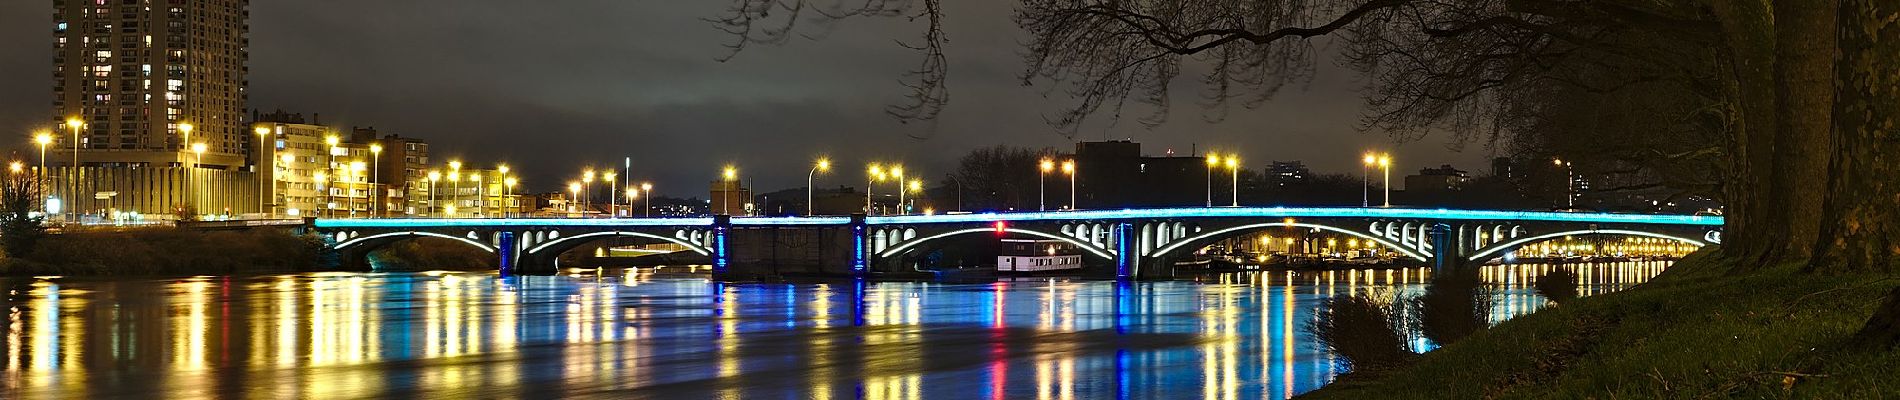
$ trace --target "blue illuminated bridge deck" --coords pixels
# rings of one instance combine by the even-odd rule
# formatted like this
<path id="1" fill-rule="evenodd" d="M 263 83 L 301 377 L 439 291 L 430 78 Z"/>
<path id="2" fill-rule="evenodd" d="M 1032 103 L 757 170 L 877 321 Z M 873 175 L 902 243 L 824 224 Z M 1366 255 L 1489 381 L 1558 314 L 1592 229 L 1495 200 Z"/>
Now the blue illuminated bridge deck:
<path id="1" fill-rule="evenodd" d="M 1395 208 L 1320 207 L 1194 207 L 1187 208 L 971 213 L 928 215 L 874 216 L 866 218 L 866 225 L 917 225 L 978 222 L 1071 221 L 1137 219 L 1253 218 L 1271 219 L 1294 218 L 1348 218 L 1547 222 L 1721 226 L 1725 220 L 1720 216 L 1569 212 Z M 584 227 L 641 226 L 712 226 L 715 220 L 709 217 L 690 218 L 475 218 L 319 219 L 314 222 L 318 228 L 488 227 L 527 227 L 564 226 Z M 736 226 L 801 225 L 843 225 L 851 223 L 851 217 L 833 216 L 812 217 L 733 217 L 730 222 Z"/>

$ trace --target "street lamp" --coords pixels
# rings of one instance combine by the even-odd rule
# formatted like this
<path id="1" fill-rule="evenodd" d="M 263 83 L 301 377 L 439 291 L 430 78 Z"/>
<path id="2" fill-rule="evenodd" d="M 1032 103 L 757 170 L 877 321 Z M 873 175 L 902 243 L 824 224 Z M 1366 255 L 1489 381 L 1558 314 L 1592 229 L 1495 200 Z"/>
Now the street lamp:
<path id="1" fill-rule="evenodd" d="M 1238 207 L 1238 171 L 1239 163 L 1237 155 L 1230 154 L 1225 160 L 1225 165 L 1230 171 L 1230 176 L 1232 180 L 1232 186 L 1231 190 L 1232 202 L 1231 206 Z"/>
<path id="2" fill-rule="evenodd" d="M 192 143 L 191 138 L 191 133 L 195 130 L 195 126 L 193 124 L 186 122 L 182 122 L 178 124 L 177 130 L 182 134 L 182 138 L 180 145 L 182 149 L 189 151 Z"/>
<path id="3" fill-rule="evenodd" d="M 64 199 L 69 203 L 73 203 L 71 198 L 78 192 L 78 182 L 76 178 L 80 166 L 79 162 L 80 130 L 86 126 L 84 121 L 75 116 L 68 119 L 65 124 L 72 130 L 72 140 L 73 160 L 69 167 L 68 173 L 69 177 L 65 181 L 71 186 L 71 191 L 66 194 L 67 199 Z M 67 208 L 72 210 L 72 220 L 76 221 L 78 218 L 79 207 L 69 205 Z"/>
<path id="4" fill-rule="evenodd" d="M 652 197 L 651 192 L 653 185 L 650 183 L 642 183 L 640 187 L 643 194 L 644 217 L 649 218 L 651 217 L 651 209 L 650 205 Z"/>
<path id="5" fill-rule="evenodd" d="M 884 179 L 885 174 L 879 163 L 870 163 L 868 167 L 866 194 L 866 200 L 865 213 L 868 215 L 873 214 L 874 207 L 873 200 L 873 194 L 874 184 Z"/>
<path id="6" fill-rule="evenodd" d="M 350 209 L 350 213 L 352 217 L 356 217 L 356 211 L 354 207 L 354 187 L 359 186 L 356 180 L 362 178 L 368 168 L 365 163 L 361 161 L 355 161 L 350 163 L 349 170 L 349 176 L 352 177 L 346 187 L 346 196 L 347 205 Z M 373 206 L 373 196 L 368 196 L 372 191 L 366 191 L 366 200 Z"/>
<path id="7" fill-rule="evenodd" d="M 830 163 L 828 159 L 821 157 L 814 165 L 812 169 L 808 172 L 808 179 L 807 190 L 808 194 L 807 205 L 807 216 L 814 216 L 814 180 L 816 172 L 824 171 L 828 171 L 830 167 Z"/>
<path id="8" fill-rule="evenodd" d="M 188 192 L 192 197 L 191 203 L 198 203 L 200 197 L 196 190 L 197 170 L 199 164 L 202 164 L 202 156 L 207 149 L 207 145 L 203 143 L 194 143 L 190 147 L 195 156 L 194 164 L 190 170 L 190 176 L 187 178 L 191 180 L 191 185 L 188 186 Z"/>
<path id="9" fill-rule="evenodd" d="M 1207 167 L 1206 174 L 1206 207 L 1212 207 L 1212 202 L 1211 177 L 1214 169 L 1221 164 L 1221 159 L 1218 153 L 1210 152 L 1206 158 L 1206 163 Z"/>
<path id="10" fill-rule="evenodd" d="M 460 196 L 459 185 L 461 175 L 459 171 L 463 164 L 458 160 L 451 160 L 448 164 L 450 171 L 448 179 L 451 183 L 451 192 L 449 200 L 451 207 L 458 205 Z M 453 208 L 450 208 L 449 215 L 454 216 Z"/>
<path id="11" fill-rule="evenodd" d="M 578 213 L 579 209 L 576 205 L 583 185 L 577 181 L 570 181 L 568 187 L 570 192 L 573 194 L 574 198 L 569 201 L 569 211 Z"/>
<path id="12" fill-rule="evenodd" d="M 589 187 L 594 180 L 595 172 L 593 169 L 589 168 L 583 171 L 580 192 L 576 195 L 581 201 L 581 216 L 585 218 L 585 213 L 588 203 L 591 199 L 586 196 Z"/>
<path id="13" fill-rule="evenodd" d="M 321 207 L 324 211 L 317 215 L 322 216 L 327 216 L 332 213 L 333 208 L 333 200 L 330 193 L 328 175 L 322 171 L 313 172 L 313 179 L 317 184 L 319 189 L 323 191 L 324 195 L 324 199 Z"/>
<path id="14" fill-rule="evenodd" d="M 1554 164 L 1564 168 L 1566 172 L 1566 193 L 1567 209 L 1575 209 L 1575 185 L 1574 170 L 1570 162 L 1559 159 L 1553 159 Z"/>
<path id="15" fill-rule="evenodd" d="M 369 213 L 371 217 L 378 218 L 382 216 L 380 210 L 385 210 L 387 201 L 386 196 L 387 190 L 380 186 L 380 154 L 384 147 L 379 143 L 372 143 L 369 147 L 372 157 L 371 186 L 373 191 Z"/>
<path id="16" fill-rule="evenodd" d="M 1046 211 L 1046 176 L 1053 171 L 1055 166 L 1054 161 L 1048 158 L 1044 158 L 1039 161 L 1038 167 L 1039 173 L 1038 177 L 1039 185 L 1039 211 Z"/>
<path id="17" fill-rule="evenodd" d="M 434 186 L 442 177 L 440 171 L 434 170 L 430 170 L 427 175 L 428 187 L 428 197 L 426 205 L 426 214 L 432 216 L 436 215 L 434 201 L 436 193 L 434 190 Z"/>
<path id="18" fill-rule="evenodd" d="M 1377 157 L 1372 153 L 1368 153 L 1364 155 L 1362 167 L 1362 208 L 1369 207 L 1369 168 L 1377 163 Z"/>
<path id="19" fill-rule="evenodd" d="M 728 165 L 723 168 L 722 177 L 727 184 L 722 195 L 722 214 L 730 216 L 730 199 L 732 192 L 736 190 L 738 176 L 736 166 Z"/>
<path id="20" fill-rule="evenodd" d="M 336 157 L 339 150 L 340 142 L 340 138 L 333 134 L 325 135 L 325 142 L 327 146 L 327 153 L 328 155 L 325 170 L 330 172 L 326 176 L 333 176 L 340 175 L 337 171 L 337 162 Z M 334 214 L 334 206 L 328 203 L 334 203 L 328 188 L 326 188 L 324 214 Z"/>
<path id="21" fill-rule="evenodd" d="M 899 200 L 895 207 L 897 214 L 901 215 L 906 213 L 904 209 L 906 195 L 905 190 L 904 170 L 901 164 L 892 166 L 890 172 L 892 177 L 897 186 L 898 198 Z"/>
<path id="22" fill-rule="evenodd" d="M 1073 210 L 1077 209 L 1076 194 L 1076 164 L 1074 160 L 1065 160 L 1062 164 L 1061 168 L 1063 173 L 1069 177 L 1070 182 L 1070 198 L 1069 209 Z"/>
<path id="23" fill-rule="evenodd" d="M 518 178 L 511 176 L 504 178 L 503 184 L 506 192 L 502 197 L 503 208 L 503 218 L 508 218 L 514 207 L 512 199 L 514 186 L 518 185 Z"/>
<path id="24" fill-rule="evenodd" d="M 618 175 L 615 170 L 609 169 L 603 175 L 603 180 L 610 186 L 608 193 L 610 204 L 608 212 L 610 218 L 617 218 L 617 198 L 613 195 L 619 191 L 616 178 Z"/>
<path id="25" fill-rule="evenodd" d="M 912 179 L 908 184 L 906 190 L 912 193 L 922 194 L 922 184 L 920 179 Z M 900 203 L 900 207 L 904 207 L 905 203 Z M 909 208 L 900 208 L 907 212 Z M 915 202 L 915 196 L 913 196 L 911 201 Z"/>
<path id="26" fill-rule="evenodd" d="M 1390 188 L 1390 167 L 1392 163 L 1391 157 L 1385 154 L 1381 154 L 1378 159 L 1378 164 L 1382 171 L 1383 177 L 1384 202 L 1383 207 L 1391 207 L 1390 198 L 1391 191 Z"/>
<path id="27" fill-rule="evenodd" d="M 473 185 L 475 190 L 474 196 L 475 200 L 472 205 L 473 208 L 472 217 L 480 217 L 484 211 L 483 209 L 486 200 L 482 175 L 480 172 L 471 172 L 468 177 L 470 181 Z"/>
<path id="28" fill-rule="evenodd" d="M 39 149 L 39 165 L 36 171 L 35 184 L 41 186 L 40 190 L 45 190 L 44 186 L 46 173 L 45 169 L 46 155 L 46 149 L 54 141 L 51 133 L 46 131 L 42 131 L 35 134 L 34 141 Z"/>
<path id="29" fill-rule="evenodd" d="M 267 198 L 273 196 L 266 193 L 265 183 L 266 181 L 264 172 L 262 170 L 261 165 L 254 165 L 254 172 L 258 175 L 257 184 L 258 185 L 257 196 L 259 201 L 260 211 L 268 218 L 272 217 L 273 212 L 267 204 Z M 263 126 L 254 127 L 254 133 L 258 135 L 256 159 L 259 164 L 265 161 L 274 160 L 266 154 L 266 143 L 268 135 L 272 132 L 271 128 Z M 272 173 L 275 173 L 274 167 Z"/>

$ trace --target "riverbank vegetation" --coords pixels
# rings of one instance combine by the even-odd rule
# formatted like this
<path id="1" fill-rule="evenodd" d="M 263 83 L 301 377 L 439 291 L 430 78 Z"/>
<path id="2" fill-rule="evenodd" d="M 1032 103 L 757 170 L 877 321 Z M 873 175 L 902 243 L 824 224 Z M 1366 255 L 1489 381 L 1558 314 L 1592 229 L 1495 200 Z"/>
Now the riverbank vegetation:
<path id="1" fill-rule="evenodd" d="M 282 230 L 202 231 L 171 228 L 142 228 L 127 230 L 100 230 L 74 231 L 40 237 L 24 255 L 11 249 L 0 264 L 0 272 L 9 275 L 56 275 L 113 276 L 224 274 L 267 271 L 315 271 L 334 265 L 334 261 L 325 262 L 329 252 L 318 237 L 298 235 Z"/>
<path id="2" fill-rule="evenodd" d="M 1575 299 L 1508 321 L 1418 357 L 1403 368 L 1373 368 L 1345 375 L 1337 382 L 1303 397 L 1321 399 L 1404 398 L 1726 398 L 1886 398 L 1900 396 L 1900 385 L 1890 381 L 1900 374 L 1900 353 L 1883 340 L 1863 334 L 1861 329 L 1883 304 L 1883 297 L 1900 286 L 1900 277 L 1882 274 L 1803 274 L 1804 263 L 1793 262 L 1754 267 L 1751 274 L 1732 274 L 1737 262 L 1710 250 L 1682 261 L 1658 278 L 1628 291 Z"/>
<path id="3" fill-rule="evenodd" d="M 452 240 L 433 238 L 422 238 L 394 243 L 372 252 L 368 255 L 372 269 L 376 271 L 482 270 L 498 270 L 498 259 L 494 254 Z"/>

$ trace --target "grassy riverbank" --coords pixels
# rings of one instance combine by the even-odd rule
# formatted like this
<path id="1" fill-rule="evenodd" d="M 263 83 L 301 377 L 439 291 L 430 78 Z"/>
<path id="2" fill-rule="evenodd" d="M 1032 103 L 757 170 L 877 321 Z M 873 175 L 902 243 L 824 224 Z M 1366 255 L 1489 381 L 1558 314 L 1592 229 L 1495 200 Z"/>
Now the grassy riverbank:
<path id="1" fill-rule="evenodd" d="M 1900 277 L 1885 275 L 1812 275 L 1799 273 L 1796 265 L 1771 266 L 1745 276 L 1726 276 L 1732 265 L 1701 253 L 1684 260 L 1655 280 L 1628 291 L 1579 299 L 1514 319 L 1423 356 L 1411 366 L 1375 376 L 1348 376 L 1303 398 L 1324 399 L 1411 398 L 1473 399 L 1478 398 L 1892 398 L 1900 395 L 1900 352 L 1893 349 L 1857 349 L 1844 344 L 1875 310 L 1884 294 L 1900 283 Z"/>
<path id="2" fill-rule="evenodd" d="M 300 236 L 281 230 L 201 231 L 167 228 L 147 228 L 119 231 L 82 231 L 46 236 L 38 241 L 31 252 L 22 256 L 7 255 L 0 263 L 0 274 L 19 275 L 122 276 L 222 274 L 268 271 L 315 271 L 335 264 L 327 260 L 321 239 L 313 236 Z"/>

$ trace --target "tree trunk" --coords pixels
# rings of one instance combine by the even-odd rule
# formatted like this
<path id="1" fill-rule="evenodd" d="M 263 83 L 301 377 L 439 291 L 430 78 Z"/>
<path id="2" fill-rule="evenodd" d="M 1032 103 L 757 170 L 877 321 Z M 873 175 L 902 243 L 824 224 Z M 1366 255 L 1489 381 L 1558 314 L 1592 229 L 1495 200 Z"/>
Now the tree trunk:
<path id="1" fill-rule="evenodd" d="M 1838 95 L 1833 116 L 1834 158 L 1831 162 L 1822 235 L 1817 240 L 1817 253 L 1807 266 L 1808 271 L 1855 271 L 1892 272 L 1900 255 L 1900 133 L 1896 133 L 1896 119 L 1900 119 L 1900 67 L 1900 27 L 1888 19 L 1900 12 L 1900 5 L 1888 0 L 1844 0 L 1839 11 L 1839 65 L 1835 74 Z"/>
<path id="2" fill-rule="evenodd" d="M 1780 235 L 1774 232 L 1784 219 L 1776 211 L 1775 197 L 1769 195 L 1772 187 L 1768 170 L 1773 168 L 1776 106 L 1773 85 L 1775 81 L 1773 20 L 1767 5 L 1762 3 L 1713 0 L 1707 3 L 1719 22 L 1725 40 L 1733 101 L 1730 107 L 1733 137 L 1729 147 L 1729 169 L 1723 189 L 1727 220 L 1723 236 L 1725 253 L 1740 265 L 1754 264 L 1767 257 Z"/>
<path id="3" fill-rule="evenodd" d="M 1772 153 L 1774 158 L 1767 171 L 1771 180 L 1768 195 L 1772 210 L 1756 209 L 1756 212 L 1768 211 L 1781 215 L 1780 222 L 1772 227 L 1781 230 L 1768 261 L 1806 259 L 1810 256 L 1821 225 L 1823 199 L 1826 189 L 1830 155 L 1829 145 L 1835 90 L 1833 84 L 1836 49 L 1837 14 L 1841 0 L 1778 0 L 1773 2 L 1775 45 L 1774 93 L 1775 97 L 1775 142 Z"/>

